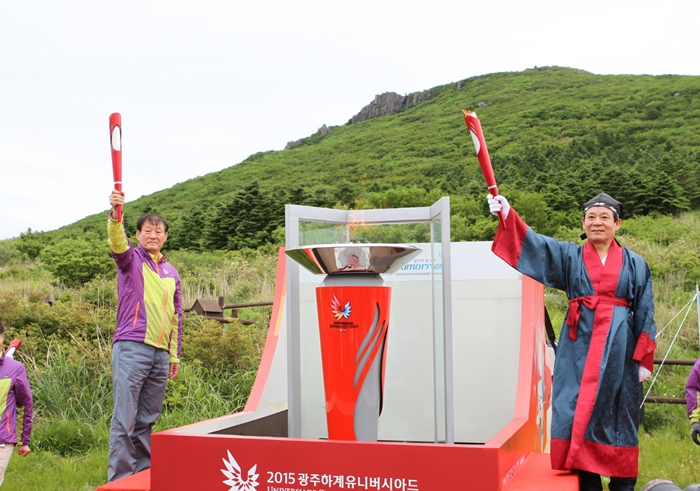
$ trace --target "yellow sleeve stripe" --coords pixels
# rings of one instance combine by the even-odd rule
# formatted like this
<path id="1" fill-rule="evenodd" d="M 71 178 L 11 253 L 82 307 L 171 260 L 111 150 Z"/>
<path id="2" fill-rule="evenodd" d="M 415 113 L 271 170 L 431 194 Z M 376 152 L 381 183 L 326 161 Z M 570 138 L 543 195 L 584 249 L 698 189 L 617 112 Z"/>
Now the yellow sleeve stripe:
<path id="1" fill-rule="evenodd" d="M 698 391 L 696 397 L 698 400 L 698 405 L 696 405 L 696 407 L 691 413 L 689 418 L 691 423 L 695 423 L 700 422 L 700 391 Z"/>
<path id="2" fill-rule="evenodd" d="M 126 252 L 129 248 L 129 243 L 126 238 L 122 222 L 120 222 L 110 217 L 107 222 L 108 239 L 108 243 L 111 250 L 116 253 L 119 254 Z"/>

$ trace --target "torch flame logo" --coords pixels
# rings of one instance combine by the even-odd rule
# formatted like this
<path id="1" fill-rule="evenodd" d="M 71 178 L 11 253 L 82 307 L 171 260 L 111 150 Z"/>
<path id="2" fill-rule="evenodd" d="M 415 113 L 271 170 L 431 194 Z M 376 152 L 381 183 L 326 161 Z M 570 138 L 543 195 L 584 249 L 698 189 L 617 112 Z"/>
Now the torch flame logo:
<path id="1" fill-rule="evenodd" d="M 337 298 L 335 294 L 331 302 L 331 306 L 332 312 L 337 320 L 345 319 L 349 318 L 351 311 L 351 307 L 350 302 L 347 302 L 343 308 L 341 302 Z"/>
<path id="2" fill-rule="evenodd" d="M 259 474 L 256 473 L 257 468 L 257 464 L 253 465 L 248 471 L 247 479 L 242 478 L 241 468 L 231 453 L 227 450 L 229 460 L 222 459 L 226 469 L 221 469 L 221 471 L 228 479 L 223 481 L 224 484 L 230 487 L 229 491 L 255 491 L 259 483 L 257 481 Z"/>

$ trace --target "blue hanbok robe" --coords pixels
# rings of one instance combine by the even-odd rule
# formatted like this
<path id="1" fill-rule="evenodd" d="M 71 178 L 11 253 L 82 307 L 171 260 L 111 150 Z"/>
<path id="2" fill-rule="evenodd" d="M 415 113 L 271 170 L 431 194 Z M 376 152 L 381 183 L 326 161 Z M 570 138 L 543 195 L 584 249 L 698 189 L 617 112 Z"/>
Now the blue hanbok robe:
<path id="1" fill-rule="evenodd" d="M 638 371 L 639 364 L 652 371 L 656 329 L 650 272 L 647 264 L 640 256 L 622 247 L 614 239 L 604 265 L 593 244 L 587 241 L 582 246 L 534 233 L 511 207 L 504 229 L 500 223 L 492 247 L 493 252 L 518 271 L 548 286 L 565 291 L 569 302 L 569 310 L 560 334 L 553 374 L 551 445 L 551 468 L 561 470 L 581 470 L 616 477 L 636 477 L 638 473 L 638 430 L 642 392 Z"/>

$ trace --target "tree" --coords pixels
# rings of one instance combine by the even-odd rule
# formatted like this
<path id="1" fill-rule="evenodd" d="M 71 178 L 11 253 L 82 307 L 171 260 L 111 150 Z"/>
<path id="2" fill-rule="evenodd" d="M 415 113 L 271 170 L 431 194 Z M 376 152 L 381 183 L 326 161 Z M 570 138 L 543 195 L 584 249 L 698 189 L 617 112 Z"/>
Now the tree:
<path id="1" fill-rule="evenodd" d="M 272 232 L 279 226 L 284 225 L 284 206 L 271 195 L 261 191 L 257 180 L 253 180 L 250 184 L 234 195 L 230 201 L 220 203 L 209 217 L 203 239 L 205 247 L 210 250 L 236 250 L 244 248 L 256 248 L 264 244 L 273 242 Z"/>
<path id="2" fill-rule="evenodd" d="M 370 193 L 365 204 L 365 208 L 394 208 L 430 206 L 442 196 L 439 188 L 429 192 L 422 188 L 415 186 L 411 187 L 399 187 L 379 193 Z"/>
<path id="3" fill-rule="evenodd" d="M 279 226 L 284 224 L 284 206 L 270 195 L 261 191 L 258 180 L 255 180 L 234 196 L 231 209 L 236 213 L 232 216 L 234 233 L 228 237 L 227 249 L 236 250 L 244 248 L 255 248 L 267 243 L 272 243 L 272 232 Z"/>
<path id="4" fill-rule="evenodd" d="M 560 224 L 559 220 L 551 220 L 551 211 L 544 197 L 541 193 L 522 192 L 515 192 L 512 201 L 514 207 L 525 222 L 537 232 L 550 236 L 555 234 Z"/>
<path id="5" fill-rule="evenodd" d="M 661 171 L 656 174 L 656 182 L 652 189 L 656 190 L 650 201 L 652 205 L 651 211 L 656 211 L 663 214 L 670 213 L 676 213 L 680 211 L 690 209 L 689 201 L 684 195 L 682 188 L 665 172 Z"/>
<path id="6" fill-rule="evenodd" d="M 202 250 L 203 235 L 205 230 L 207 202 L 199 202 L 196 205 L 186 209 L 179 218 L 175 220 L 169 230 L 167 248 L 170 249 L 186 249 L 196 251 Z"/>
<path id="7" fill-rule="evenodd" d="M 16 245 L 17 250 L 27 255 L 32 260 L 37 258 L 44 248 L 52 243 L 52 239 L 50 235 L 41 231 L 33 232 L 29 227 L 25 233 L 20 233 L 19 241 Z"/>

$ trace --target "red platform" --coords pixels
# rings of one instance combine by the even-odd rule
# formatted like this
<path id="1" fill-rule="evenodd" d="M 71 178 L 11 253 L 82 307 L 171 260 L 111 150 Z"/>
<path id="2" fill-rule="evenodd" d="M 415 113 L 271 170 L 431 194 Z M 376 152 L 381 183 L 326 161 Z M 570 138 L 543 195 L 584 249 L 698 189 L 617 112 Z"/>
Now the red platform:
<path id="1" fill-rule="evenodd" d="M 149 468 L 145 470 L 133 475 L 101 486 L 97 488 L 97 491 L 151 491 L 151 473 Z"/>
<path id="2" fill-rule="evenodd" d="M 575 473 L 551 470 L 550 455 L 542 453 L 532 453 L 527 457 L 523 463 L 514 474 L 513 477 L 504 488 L 504 491 L 578 491 L 578 477 Z"/>
<path id="3" fill-rule="evenodd" d="M 135 481 L 110 483 L 99 490 L 188 491 L 194 490 L 233 491 L 417 491 L 440 490 L 481 491 L 576 491 L 578 487 L 577 475 L 552 470 L 541 442 L 548 441 L 546 418 L 551 375 L 542 371 L 543 341 L 543 286 L 526 277 L 522 279 L 522 304 L 516 402 L 513 419 L 484 444 L 338 441 L 286 437 L 286 407 L 258 408 L 258 402 L 273 360 L 285 298 L 284 274 L 279 274 L 268 339 L 254 387 L 244 412 L 152 434 L 152 461 L 150 488 L 144 480 L 138 488 Z M 538 388 L 544 384 L 545 389 L 538 402 Z M 279 266 L 284 267 L 283 254 Z"/>
<path id="4" fill-rule="evenodd" d="M 549 455 L 540 453 L 532 453 L 525 460 L 505 487 L 503 491 L 578 491 L 578 480 L 576 474 L 551 470 Z M 146 470 L 127 478 L 98 487 L 96 491 L 151 491 L 150 470 Z"/>

